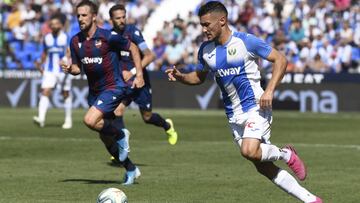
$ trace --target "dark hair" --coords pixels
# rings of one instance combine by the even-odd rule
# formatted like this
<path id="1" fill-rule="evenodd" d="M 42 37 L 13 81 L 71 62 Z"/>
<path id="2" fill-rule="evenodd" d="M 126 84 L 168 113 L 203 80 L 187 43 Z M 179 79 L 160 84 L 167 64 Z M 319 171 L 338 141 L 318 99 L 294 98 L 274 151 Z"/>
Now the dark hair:
<path id="1" fill-rule="evenodd" d="M 89 6 L 91 11 L 93 14 L 97 14 L 98 10 L 98 8 L 97 4 L 96 4 L 92 1 L 88 0 L 84 0 L 80 2 L 76 7 L 77 10 L 80 7 L 85 6 Z"/>
<path id="2" fill-rule="evenodd" d="M 120 4 L 117 4 L 115 5 L 114 6 L 110 8 L 109 13 L 109 15 L 112 19 L 113 15 L 113 12 L 117 10 L 121 10 L 125 11 L 126 14 L 126 9 L 124 5 Z"/>
<path id="3" fill-rule="evenodd" d="M 66 16 L 64 14 L 60 13 L 56 13 L 52 15 L 51 14 L 50 20 L 52 20 L 56 19 L 60 21 L 62 25 L 63 23 L 63 26 L 66 22 Z"/>
<path id="4" fill-rule="evenodd" d="M 62 23 L 63 23 L 63 19 L 61 15 L 58 13 L 54 13 L 56 14 L 51 15 L 50 20 L 52 20 L 56 19 L 60 21 Z"/>
<path id="5" fill-rule="evenodd" d="M 210 1 L 200 7 L 198 14 L 199 18 L 200 17 L 212 12 L 217 12 L 224 13 L 226 16 L 227 18 L 228 14 L 226 7 L 220 2 L 216 1 Z"/>

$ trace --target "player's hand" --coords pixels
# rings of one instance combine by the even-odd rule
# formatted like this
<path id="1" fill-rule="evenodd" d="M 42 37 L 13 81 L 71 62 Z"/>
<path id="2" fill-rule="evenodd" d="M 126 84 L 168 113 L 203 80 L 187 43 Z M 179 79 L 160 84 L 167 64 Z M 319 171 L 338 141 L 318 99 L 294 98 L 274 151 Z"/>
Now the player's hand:
<path id="1" fill-rule="evenodd" d="M 122 71 L 123 78 L 125 82 L 129 81 L 134 75 L 129 71 L 125 70 Z"/>
<path id="2" fill-rule="evenodd" d="M 71 72 L 71 65 L 66 62 L 65 60 L 61 60 L 60 63 L 60 65 L 64 73 L 67 73 Z"/>
<path id="3" fill-rule="evenodd" d="M 168 76 L 168 80 L 171 81 L 177 81 L 178 78 L 181 78 L 182 74 L 174 65 L 173 67 L 165 70 L 165 72 Z"/>
<path id="4" fill-rule="evenodd" d="M 134 80 L 131 88 L 142 88 L 145 84 L 144 80 L 142 76 L 143 75 L 138 75 L 134 78 L 136 79 Z"/>
<path id="5" fill-rule="evenodd" d="M 263 109 L 271 109 L 272 107 L 273 96 L 273 92 L 267 91 L 265 89 L 265 91 L 261 97 L 260 100 L 260 108 Z"/>

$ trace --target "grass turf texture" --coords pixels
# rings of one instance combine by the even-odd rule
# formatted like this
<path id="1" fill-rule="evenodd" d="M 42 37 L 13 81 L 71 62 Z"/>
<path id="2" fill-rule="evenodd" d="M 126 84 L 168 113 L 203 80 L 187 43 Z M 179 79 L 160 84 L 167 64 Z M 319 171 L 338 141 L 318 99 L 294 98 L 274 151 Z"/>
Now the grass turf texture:
<path id="1" fill-rule="evenodd" d="M 232 138 L 224 113 L 220 111 L 168 110 L 155 110 L 165 117 L 171 117 L 180 136 L 177 145 L 172 146 L 168 144 L 163 130 L 143 123 L 137 111 L 131 110 L 127 111 L 125 119 L 126 125 L 131 132 L 131 158 L 140 168 L 142 175 L 135 185 L 128 187 L 120 186 L 125 169 L 109 165 L 109 156 L 95 132 L 89 130 L 82 123 L 83 110 L 73 110 L 74 127 L 70 130 L 62 130 L 63 111 L 51 109 L 48 113 L 46 127 L 41 129 L 32 124 L 32 116 L 36 114 L 36 109 L 11 109 L 1 108 L 0 129 L 0 202 L 95 202 L 97 196 L 104 188 L 117 187 L 124 191 L 128 197 L 130 203 L 164 202 L 175 203 L 200 202 L 209 203 L 240 202 L 244 203 L 273 202 L 299 202 L 275 186 L 269 181 L 257 173 L 251 163 L 240 156 L 238 149 L 232 142 Z M 301 184 L 323 198 L 324 202 L 344 203 L 359 202 L 360 175 L 360 115 L 355 113 L 342 113 L 334 115 L 275 111 L 271 141 L 279 147 L 292 142 L 308 167 L 308 179 Z M 277 164 L 290 171 L 280 160 Z"/>

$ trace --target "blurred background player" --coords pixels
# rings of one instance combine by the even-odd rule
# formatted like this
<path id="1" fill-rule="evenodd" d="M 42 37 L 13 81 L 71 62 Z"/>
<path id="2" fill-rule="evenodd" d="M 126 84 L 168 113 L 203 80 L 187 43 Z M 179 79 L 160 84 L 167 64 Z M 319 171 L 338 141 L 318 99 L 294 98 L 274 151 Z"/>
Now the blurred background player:
<path id="1" fill-rule="evenodd" d="M 90 1 L 85 0 L 80 2 L 76 8 L 76 12 L 80 29 L 81 31 L 71 38 L 70 46 L 72 65 L 62 64 L 63 70 L 74 75 L 80 74 L 82 68 L 87 77 L 89 88 L 88 102 L 90 107 L 84 118 L 84 123 L 91 129 L 105 135 L 116 135 L 117 146 L 111 149 L 108 149 L 110 154 L 116 158 L 125 167 L 126 171 L 123 184 L 128 185 L 133 184 L 135 179 L 140 176 L 140 171 L 131 161 L 128 156 L 129 150 L 129 133 L 124 127 L 119 125 L 116 121 L 108 117 L 112 116 L 115 109 L 124 97 L 128 87 L 120 76 L 119 69 L 119 62 L 118 53 L 122 50 L 130 50 L 134 58 L 135 66 L 138 72 L 131 88 L 141 88 L 144 84 L 141 65 L 140 54 L 135 44 L 115 33 L 98 27 L 96 22 L 97 14 L 97 5 Z"/>
<path id="2" fill-rule="evenodd" d="M 201 6 L 198 14 L 204 35 L 209 39 L 201 44 L 198 55 L 199 63 L 197 71 L 184 74 L 178 71 L 175 67 L 166 70 L 170 81 L 179 81 L 185 84 L 192 85 L 201 84 L 206 78 L 209 72 L 212 72 L 218 85 L 222 92 L 222 96 L 226 113 L 233 133 L 235 143 L 239 145 L 242 156 L 251 161 L 255 166 L 258 172 L 266 177 L 279 187 L 300 200 L 307 203 L 322 203 L 321 199 L 312 194 L 298 183 L 296 179 L 288 172 L 276 166 L 273 162 L 277 160 L 283 160 L 295 174 L 299 180 L 304 180 L 306 176 L 305 166 L 292 147 L 288 147 L 280 148 L 270 143 L 270 136 L 272 117 L 272 106 L 273 94 L 276 87 L 280 82 L 286 70 L 287 60 L 282 54 L 260 39 L 253 35 L 241 32 L 231 31 L 228 25 L 228 13 L 225 7 L 221 2 L 211 1 Z M 260 73 L 256 61 L 260 57 L 273 63 L 273 69 L 272 76 L 264 92 L 260 84 Z"/>
<path id="3" fill-rule="evenodd" d="M 135 43 L 141 51 L 142 55 L 141 66 L 142 64 L 145 86 L 139 89 L 132 89 L 131 94 L 125 99 L 120 104 L 115 111 L 116 118 L 121 124 L 123 121 L 123 117 L 126 107 L 133 101 L 139 106 L 142 117 L 145 123 L 155 125 L 164 129 L 168 137 L 168 142 L 172 145 L 176 144 L 178 136 L 171 119 L 164 119 L 157 113 L 152 112 L 152 94 L 150 80 L 146 67 L 155 59 L 155 55 L 148 47 L 140 30 L 132 24 L 126 24 L 126 10 L 124 5 L 119 4 L 114 6 L 110 9 L 109 13 L 113 26 L 113 31 L 114 31 Z M 130 85 L 133 83 L 134 77 L 136 74 L 136 70 L 134 67 L 134 62 L 131 53 L 128 51 L 120 51 L 120 66 L 122 71 L 122 75 L 125 81 Z"/>
<path id="4" fill-rule="evenodd" d="M 47 34 L 44 37 L 44 50 L 42 54 L 40 59 L 35 64 L 35 65 L 42 75 L 42 82 L 41 86 L 42 92 L 39 103 L 38 110 L 38 116 L 33 117 L 34 122 L 38 124 L 41 128 L 45 126 L 46 114 L 50 104 L 49 96 L 50 96 L 55 86 L 61 89 L 64 99 L 65 121 L 62 127 L 64 129 L 70 129 L 72 126 L 72 119 L 71 115 L 72 107 L 72 100 L 70 92 L 71 88 L 71 75 L 66 74 L 62 71 L 60 66 L 61 60 L 67 61 L 69 56 L 69 51 L 68 47 L 69 39 L 67 35 L 63 30 L 63 24 L 62 20 L 61 15 L 54 15 L 50 18 L 49 25 L 52 32 Z"/>

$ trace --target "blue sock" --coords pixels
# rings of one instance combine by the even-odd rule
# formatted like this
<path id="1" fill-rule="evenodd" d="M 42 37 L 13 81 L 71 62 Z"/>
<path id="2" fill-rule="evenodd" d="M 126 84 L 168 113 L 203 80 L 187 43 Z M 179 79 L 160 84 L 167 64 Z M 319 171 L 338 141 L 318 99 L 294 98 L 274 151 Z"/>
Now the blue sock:
<path id="1" fill-rule="evenodd" d="M 152 115 L 149 120 L 143 120 L 148 124 L 152 124 L 159 127 L 163 127 L 166 132 L 167 130 L 171 128 L 170 127 L 169 123 L 166 122 L 160 115 L 156 113 L 152 113 Z"/>
<path id="2" fill-rule="evenodd" d="M 103 128 L 99 132 L 105 135 L 114 136 L 115 134 L 116 140 L 121 139 L 125 136 L 123 131 L 122 130 L 123 127 L 119 127 L 116 122 L 113 121 L 115 120 L 108 119 L 104 119 L 104 123 Z"/>
<path id="3" fill-rule="evenodd" d="M 136 167 L 135 166 L 129 158 L 128 156 L 123 162 L 119 161 L 119 154 L 119 150 L 116 144 L 112 144 L 114 145 L 108 146 L 106 147 L 108 151 L 116 160 L 120 162 L 121 165 L 125 167 L 124 168 L 128 171 L 134 171 Z"/>

